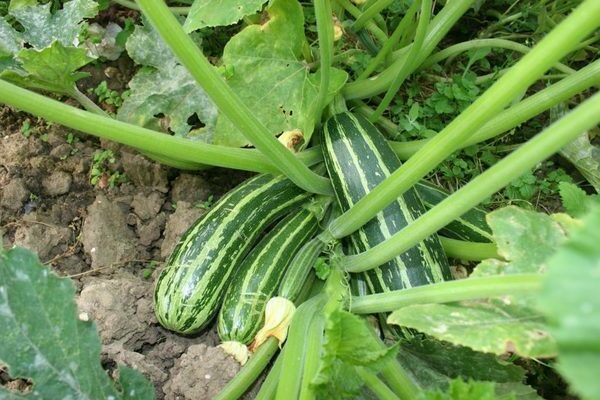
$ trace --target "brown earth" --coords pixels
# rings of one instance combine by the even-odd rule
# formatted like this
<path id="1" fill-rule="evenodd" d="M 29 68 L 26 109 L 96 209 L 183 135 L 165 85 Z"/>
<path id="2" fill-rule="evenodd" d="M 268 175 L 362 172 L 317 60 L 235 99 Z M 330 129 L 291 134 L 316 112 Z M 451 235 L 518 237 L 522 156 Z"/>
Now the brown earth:
<path id="1" fill-rule="evenodd" d="M 102 342 L 102 364 L 109 369 L 119 363 L 136 368 L 154 383 L 158 399 L 211 399 L 240 369 L 236 362 L 217 348 L 218 340 L 214 326 L 195 337 L 180 337 L 160 327 L 155 318 L 152 304 L 153 280 L 181 235 L 193 221 L 204 213 L 210 196 L 216 199 L 248 175 L 220 169 L 192 173 L 186 173 L 162 166 L 139 155 L 132 150 L 86 136 L 56 125 L 52 125 L 3 106 L 0 110 L 0 237 L 5 247 L 19 245 L 37 252 L 42 262 L 50 265 L 59 275 L 71 277 L 77 287 L 79 311 L 96 322 Z M 113 151 L 115 161 L 94 165 L 94 155 L 106 150 Z M 110 187 L 110 177 L 116 173 L 125 174 L 128 180 Z M 102 173 L 96 185 L 92 185 L 90 173 L 93 167 L 99 167 Z M 30 124 L 30 129 L 23 129 L 26 119 Z"/>

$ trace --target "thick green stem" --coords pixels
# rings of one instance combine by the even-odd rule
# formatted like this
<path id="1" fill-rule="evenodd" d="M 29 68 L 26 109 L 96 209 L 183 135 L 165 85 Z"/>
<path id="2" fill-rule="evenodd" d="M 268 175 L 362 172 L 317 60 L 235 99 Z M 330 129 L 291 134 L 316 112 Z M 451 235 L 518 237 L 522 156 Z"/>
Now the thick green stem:
<path id="1" fill-rule="evenodd" d="M 476 39 L 450 46 L 427 58 L 418 69 L 425 69 L 438 62 L 445 59 L 470 50 L 489 47 L 506 49 L 525 54 L 532 50 L 527 46 L 513 41 L 502 39 Z M 565 73 L 570 74 L 575 72 L 575 70 L 561 63 L 557 63 L 554 67 L 558 70 Z"/>
<path id="2" fill-rule="evenodd" d="M 378 27 L 373 21 L 368 21 L 365 25 L 366 28 L 379 42 L 384 43 L 386 42 L 388 38 L 385 32 Z M 349 14 L 356 18 L 360 17 L 362 11 L 355 6 L 348 0 L 336 0 L 336 2 L 342 6 Z"/>
<path id="3" fill-rule="evenodd" d="M 452 27 L 469 8 L 475 0 L 454 0 L 446 3 L 445 7 L 434 17 L 430 24 L 423 48 L 419 55 L 419 59 L 414 64 L 418 66 L 425 60 Z M 374 78 L 348 83 L 344 88 L 343 93 L 346 99 L 368 98 L 386 91 L 397 75 L 399 69 L 404 63 L 408 50 L 406 47 L 396 52 L 399 56 L 395 62 L 383 72 Z"/>
<path id="4" fill-rule="evenodd" d="M 392 390 L 372 372 L 369 371 L 361 367 L 355 367 L 356 371 L 367 387 L 375 394 L 378 399 L 385 400 L 400 400 L 400 398 L 396 396 Z"/>
<path id="5" fill-rule="evenodd" d="M 256 396 L 255 400 L 270 400 L 274 399 L 277 388 L 279 382 L 279 378 L 281 373 L 281 369 L 283 362 L 283 355 L 285 352 L 285 347 L 280 353 L 276 360 L 267 377 L 262 384 L 259 391 Z"/>
<path id="6" fill-rule="evenodd" d="M 586 0 L 570 15 L 481 96 L 442 131 L 436 135 L 423 147 L 389 177 L 358 202 L 348 211 L 330 225 L 329 229 L 334 237 L 341 238 L 353 232 L 375 216 L 380 211 L 411 187 L 455 151 L 476 131 L 497 114 L 549 68 L 600 24 L 600 19 L 595 17 L 600 14 L 600 2 L 593 0 Z M 482 196 L 479 201 L 487 196 Z"/>
<path id="7" fill-rule="evenodd" d="M 443 303 L 477 299 L 497 297 L 507 295 L 519 295 L 535 293 L 542 287 L 543 274 L 512 274 L 486 277 L 469 278 L 460 280 L 443 282 L 383 293 L 364 296 L 354 297 L 351 302 L 351 312 L 359 314 L 367 314 L 385 312 L 390 312 L 409 305 L 422 304 Z"/>
<path id="8" fill-rule="evenodd" d="M 416 399 L 419 392 L 419 387 L 412 381 L 407 372 L 396 359 L 390 361 L 382 368 L 381 373 L 387 383 L 394 392 L 402 399 Z"/>
<path id="9" fill-rule="evenodd" d="M 294 399 L 298 398 L 303 378 L 303 370 L 299 367 L 303 365 L 306 354 L 306 341 L 311 323 L 316 314 L 322 309 L 325 299 L 323 295 L 318 295 L 305 302 L 299 307 L 294 315 L 290 328 L 284 352 L 279 382 L 275 399 L 280 400 Z"/>
<path id="10" fill-rule="evenodd" d="M 534 94 L 499 114 L 486 123 L 462 144 L 458 148 L 464 148 L 497 136 L 516 127 L 522 123 L 593 86 L 600 85 L 600 60 L 596 60 L 573 74 L 554 84 Z M 402 160 L 406 160 L 423 147 L 430 140 L 428 139 L 405 142 L 389 142 L 396 153 Z M 363 105 L 361 111 L 368 115 L 371 111 Z M 395 132 L 398 128 L 394 125 L 386 128 Z M 388 120 L 385 124 L 392 124 Z"/>
<path id="11" fill-rule="evenodd" d="M 213 400 L 223 400 L 238 399 L 254 382 L 266 367 L 278 349 L 278 339 L 274 337 L 269 337 L 255 352 L 248 361 L 235 376 L 219 393 Z"/>
<path id="12" fill-rule="evenodd" d="M 378 15 L 378 13 L 390 5 L 395 0 L 379 0 L 370 6 L 371 7 L 366 8 L 356 20 L 352 26 L 354 30 L 359 30 L 363 28 L 367 22 L 371 21 L 374 17 Z"/>
<path id="13" fill-rule="evenodd" d="M 370 118 L 370 122 L 375 123 L 387 108 L 395 96 L 402 84 L 411 72 L 415 70 L 418 57 L 422 49 L 429 24 L 431 16 L 432 0 L 420 0 L 421 4 L 419 20 L 414 40 L 407 56 L 397 75 L 391 85 L 388 89 L 384 97 L 373 114 Z"/>
<path id="14" fill-rule="evenodd" d="M 506 157 L 424 214 L 419 219 L 385 241 L 365 252 L 344 258 L 344 265 L 349 272 L 358 272 L 368 270 L 384 263 L 407 250 L 452 221 L 526 172 L 542 161 L 558 151 L 564 146 L 600 122 L 600 92 L 599 92 Z"/>
<path id="15" fill-rule="evenodd" d="M 322 194 L 332 194 L 329 180 L 314 173 L 298 160 L 273 135 L 255 116 L 223 79 L 202 53 L 193 41 L 185 32 L 175 17 L 169 10 L 163 0 L 139 0 L 138 2 L 144 14 L 180 61 L 210 97 L 220 110 L 248 139 L 252 144 L 266 156 L 270 158 L 277 167 L 296 184 L 307 191 Z"/>
<path id="16" fill-rule="evenodd" d="M 99 115 L 73 107 L 4 81 L 0 79 L 0 102 L 4 103 L 56 123 L 102 138 L 114 141 L 156 155 L 162 155 L 192 164 L 197 163 L 249 171 L 271 173 L 278 174 L 279 170 L 257 151 L 220 146 L 175 137 Z M 314 150 L 306 157 L 309 161 L 313 161 L 319 152 Z"/>
<path id="17" fill-rule="evenodd" d="M 499 258 L 497 247 L 495 243 L 488 243 L 468 242 L 439 236 L 442 245 L 447 256 L 467 261 L 479 261 L 491 258 Z"/>
<path id="18" fill-rule="evenodd" d="M 134 1 L 126 0 L 111 0 L 115 3 L 133 10 L 140 10 L 140 8 Z M 181 7 L 169 7 L 169 9 L 172 13 L 180 15 L 188 15 L 191 7 L 187 6 L 183 6 Z"/>
<path id="19" fill-rule="evenodd" d="M 315 399 L 315 394 L 311 387 L 311 382 L 316 375 L 318 370 L 322 350 L 325 321 L 323 317 L 319 315 L 314 318 L 309 329 L 308 336 L 306 337 L 305 358 L 303 368 L 303 374 L 302 383 L 298 400 L 311 400 Z"/>
<path id="20" fill-rule="evenodd" d="M 315 108 L 312 113 L 320 116 L 325 106 L 325 102 L 327 97 L 330 79 L 330 72 L 332 63 L 333 51 L 333 33 L 332 14 L 330 0 L 314 0 L 314 6 L 316 19 L 319 44 L 320 64 L 320 83 L 318 96 L 315 102 Z"/>

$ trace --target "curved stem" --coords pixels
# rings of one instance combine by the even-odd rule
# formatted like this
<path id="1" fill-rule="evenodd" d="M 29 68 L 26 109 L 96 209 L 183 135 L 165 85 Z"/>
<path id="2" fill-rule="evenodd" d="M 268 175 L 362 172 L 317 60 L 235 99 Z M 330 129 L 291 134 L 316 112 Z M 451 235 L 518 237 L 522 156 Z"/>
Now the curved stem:
<path id="1" fill-rule="evenodd" d="M 198 48 L 191 38 L 187 35 L 175 17 L 169 10 L 163 0 L 139 0 L 138 2 L 144 14 L 149 20 L 165 42 L 198 83 L 206 92 L 224 115 L 245 135 L 252 144 L 266 156 L 270 158 L 277 167 L 296 184 L 307 191 L 322 194 L 332 194 L 332 189 L 329 180 L 314 173 L 295 158 L 295 156 L 281 144 L 255 116 L 223 79 Z"/>
<path id="2" fill-rule="evenodd" d="M 584 38 L 600 25 L 600 19 L 594 17 L 600 14 L 600 2 L 593 0 L 586 0 L 553 30 L 530 52 L 526 55 L 443 130 L 434 137 L 390 176 L 330 225 L 329 229 L 334 238 L 341 238 L 355 231 L 422 178 L 457 149 L 489 120 L 501 112 L 504 107 L 568 52 Z M 487 196 L 482 196 L 473 206 Z M 542 147 L 540 154 L 546 153 Z M 589 106 L 581 108 L 587 110 Z"/>
<path id="3" fill-rule="evenodd" d="M 495 243 L 484 243 L 463 241 L 439 236 L 442 245 L 447 256 L 468 261 L 479 261 L 492 258 L 500 258 L 497 247 Z"/>
<path id="4" fill-rule="evenodd" d="M 475 277 L 452 281 L 448 281 L 372 295 L 353 297 L 351 303 L 351 312 L 359 314 L 367 314 L 385 312 L 391 312 L 402 307 L 419 304 L 443 303 L 511 295 L 531 294 L 541 288 L 544 276 L 540 274 L 510 274 L 485 277 Z"/>
<path id="5" fill-rule="evenodd" d="M 237 399 L 250 387 L 262 372 L 278 350 L 278 339 L 274 337 L 269 337 L 254 353 L 247 362 L 235 376 L 217 395 L 213 400 L 220 400 Z"/>
<path id="6" fill-rule="evenodd" d="M 206 164 L 249 171 L 271 173 L 278 174 L 279 170 L 257 151 L 208 144 L 175 137 L 99 115 L 73 107 L 4 81 L 0 79 L 0 102 L 4 103 L 56 123 L 102 138 L 114 141 L 156 155 L 161 155 L 191 164 Z M 317 152 L 313 151 L 307 158 L 313 159 Z"/>
<path id="7" fill-rule="evenodd" d="M 72 90 L 67 94 L 70 96 L 81 104 L 86 110 L 94 113 L 100 115 L 108 117 L 110 116 L 101 108 L 80 91 L 75 85 Z"/>
<path id="8" fill-rule="evenodd" d="M 475 39 L 450 46 L 434 54 L 426 59 L 418 69 L 425 69 L 438 62 L 445 59 L 470 50 L 475 49 L 489 47 L 506 49 L 525 54 L 532 50 L 527 46 L 513 41 L 502 39 Z M 561 63 L 557 63 L 554 67 L 558 70 L 565 73 L 570 74 L 575 72 L 575 70 Z"/>
<path id="9" fill-rule="evenodd" d="M 130 9 L 136 10 L 140 11 L 140 7 L 133 1 L 127 0 L 111 0 L 115 3 Z M 187 15 L 192 7 L 186 6 L 182 6 L 180 7 L 169 7 L 169 10 L 173 13 L 179 15 Z"/>
<path id="10" fill-rule="evenodd" d="M 415 63 L 418 66 L 433 50 L 457 21 L 470 7 L 474 0 L 454 0 L 446 3 L 445 7 L 432 19 L 424 44 L 423 49 Z M 343 94 L 347 99 L 369 98 L 386 91 L 397 75 L 397 71 L 404 63 L 409 45 L 394 54 L 399 56 L 394 63 L 383 72 L 374 78 L 349 83 L 344 87 Z"/>
<path id="11" fill-rule="evenodd" d="M 311 387 L 311 382 L 317 373 L 321 357 L 325 324 L 325 320 L 323 316 L 319 315 L 313 319 L 309 328 L 308 336 L 306 337 L 305 354 L 302 377 L 302 386 L 301 384 L 298 400 L 311 400 L 315 399 L 315 395 Z"/>
<path id="12" fill-rule="evenodd" d="M 318 96 L 315 102 L 315 108 L 312 113 L 320 116 L 324 108 L 328 92 L 333 53 L 333 35 L 332 14 L 330 0 L 314 0 L 314 6 L 316 19 L 319 44 L 320 62 L 320 83 Z"/>
<path id="13" fill-rule="evenodd" d="M 421 52 L 431 16 L 432 0 L 420 0 L 421 4 L 419 20 L 414 40 L 405 61 L 399 70 L 397 75 L 388 89 L 384 97 L 373 114 L 369 119 L 372 123 L 378 120 L 379 118 L 387 108 L 395 96 L 404 81 L 416 67 L 417 56 Z"/>
<path id="14" fill-rule="evenodd" d="M 565 145 L 575 139 L 584 132 L 596 126 L 600 121 L 600 91 L 572 111 L 503 159 L 431 209 L 414 222 L 390 238 L 367 251 L 356 255 L 344 257 L 344 265 L 349 272 L 361 272 L 375 267 L 384 263 L 407 250 L 481 202 L 483 200 L 499 190 L 546 158 L 557 152 Z"/>

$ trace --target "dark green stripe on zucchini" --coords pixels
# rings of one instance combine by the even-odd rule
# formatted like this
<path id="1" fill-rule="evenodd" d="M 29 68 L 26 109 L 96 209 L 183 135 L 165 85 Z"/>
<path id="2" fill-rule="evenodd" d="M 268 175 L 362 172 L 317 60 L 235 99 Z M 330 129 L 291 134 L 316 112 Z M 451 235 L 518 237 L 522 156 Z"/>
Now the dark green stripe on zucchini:
<path id="1" fill-rule="evenodd" d="M 323 145 L 325 161 L 337 199 L 342 210 L 346 211 L 400 166 L 399 160 L 381 133 L 364 117 L 346 112 L 335 115 L 329 119 L 325 127 Z M 451 279 L 448 262 L 437 235 L 432 235 L 424 241 L 388 262 L 366 273 L 365 277 L 371 293 L 378 293 L 432 283 Z M 386 240 L 425 212 L 425 208 L 415 189 L 411 189 L 380 212 L 371 220 L 349 237 L 355 252 L 363 252 Z"/>
<path id="2" fill-rule="evenodd" d="M 453 239 L 475 242 L 486 243 L 493 242 L 492 232 L 485 219 L 487 213 L 483 208 L 475 207 L 457 219 L 453 221 L 440 230 L 437 234 Z M 415 187 L 423 203 L 427 209 L 432 208 L 450 195 L 448 192 L 438 186 L 426 181 L 420 181 Z"/>
<path id="3" fill-rule="evenodd" d="M 324 211 L 318 208 L 304 207 L 298 210 L 294 211 L 282 220 L 254 247 L 238 268 L 228 289 L 219 313 L 218 324 L 218 333 L 222 341 L 235 341 L 245 344 L 249 344 L 263 324 L 266 304 L 275 294 L 290 262 L 299 249 L 317 232 L 320 219 Z"/>
<path id="4" fill-rule="evenodd" d="M 160 323 L 168 329 L 186 334 L 194 333 L 205 327 L 217 311 L 234 268 L 247 253 L 263 230 L 275 219 L 302 203 L 309 195 L 283 176 L 259 175 L 244 182 L 224 196 L 207 213 L 191 226 L 183 236 L 168 260 L 156 283 L 155 292 L 155 312 Z"/>

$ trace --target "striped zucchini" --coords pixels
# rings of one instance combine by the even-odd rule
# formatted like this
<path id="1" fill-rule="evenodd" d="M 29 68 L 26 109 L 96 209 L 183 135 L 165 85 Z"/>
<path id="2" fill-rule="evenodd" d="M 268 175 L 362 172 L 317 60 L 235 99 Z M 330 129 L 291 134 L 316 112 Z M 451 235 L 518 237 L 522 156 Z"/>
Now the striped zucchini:
<path id="1" fill-rule="evenodd" d="M 160 323 L 168 329 L 185 334 L 189 334 L 199 331 L 210 321 L 217 311 L 234 268 L 250 249 L 262 231 L 276 218 L 302 203 L 309 195 L 283 176 L 259 175 L 246 181 L 228 193 L 218 202 L 185 233 L 168 260 L 156 283 L 154 298 L 156 315 Z"/>
<path id="2" fill-rule="evenodd" d="M 453 221 L 440 230 L 437 234 L 453 239 L 475 242 L 488 243 L 493 242 L 493 238 L 491 230 L 486 221 L 486 211 L 478 207 L 474 207 L 457 219 Z M 423 203 L 427 209 L 432 208 L 449 196 L 448 192 L 438 186 L 426 181 L 422 181 L 414 186 Z"/>
<path id="3" fill-rule="evenodd" d="M 234 277 L 226 293 L 218 318 L 218 334 L 222 341 L 232 341 L 248 344 L 253 340 L 256 333 L 263 326 L 265 307 L 268 300 L 277 292 L 282 278 L 291 260 L 300 248 L 317 232 L 320 220 L 325 210 L 318 203 L 312 203 L 290 214 L 276 225 L 251 251 L 239 266 L 238 272 Z"/>
<path id="4" fill-rule="evenodd" d="M 400 161 L 387 143 L 383 135 L 364 117 L 346 112 L 335 115 L 328 120 L 324 130 L 324 158 L 338 202 L 342 210 L 346 211 L 400 166 Z M 379 293 L 452 279 L 448 263 L 437 235 L 432 235 L 417 245 L 386 263 L 365 273 L 365 279 L 370 292 Z M 349 237 L 354 251 L 363 252 L 384 241 L 423 214 L 425 209 L 415 190 L 411 189 L 380 212 L 371 220 Z"/>

